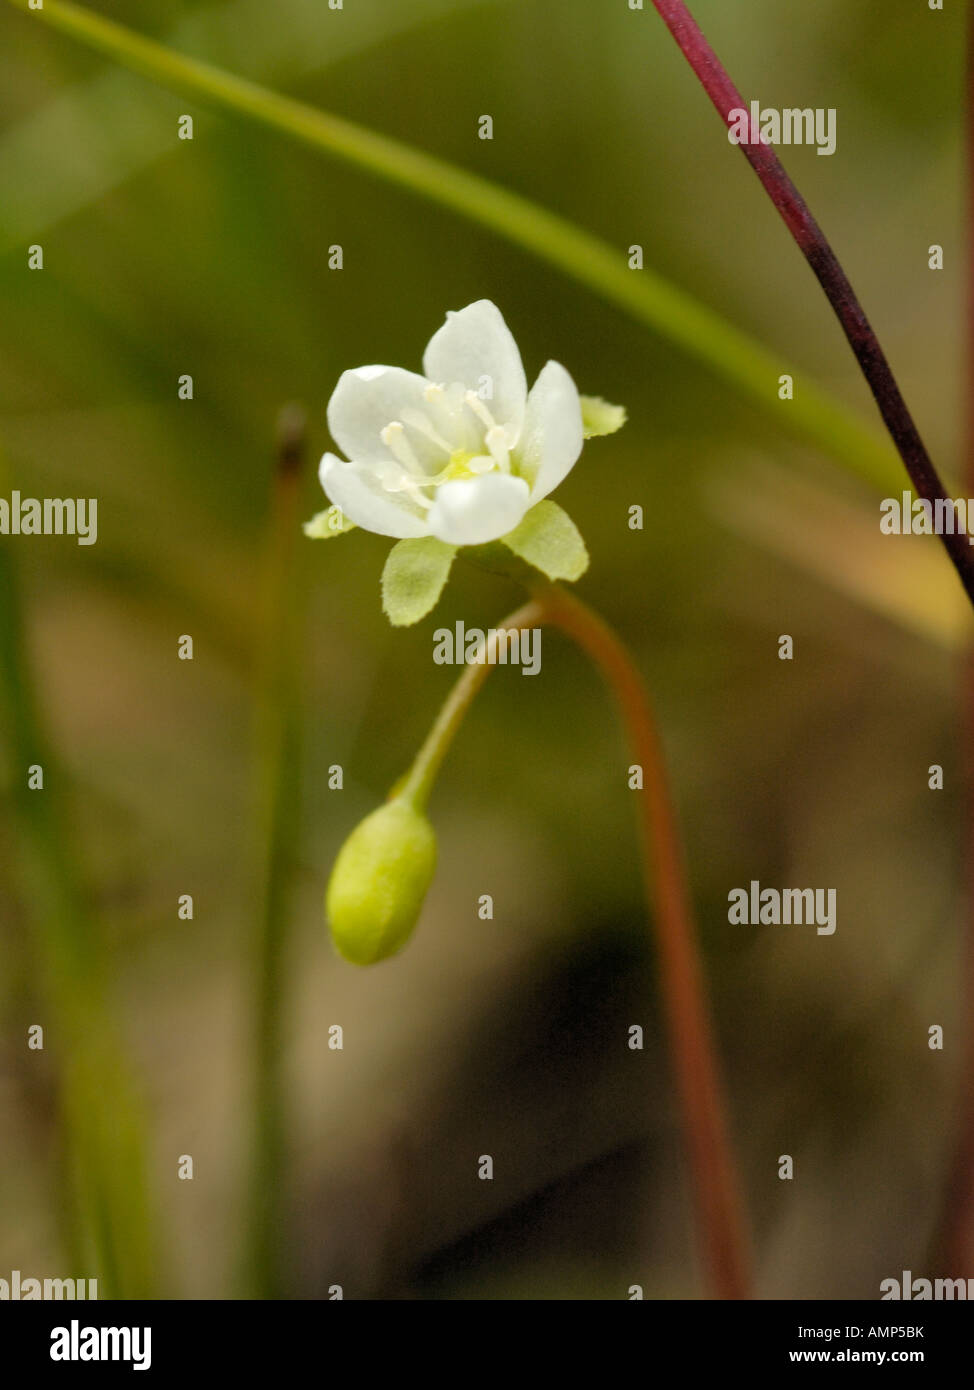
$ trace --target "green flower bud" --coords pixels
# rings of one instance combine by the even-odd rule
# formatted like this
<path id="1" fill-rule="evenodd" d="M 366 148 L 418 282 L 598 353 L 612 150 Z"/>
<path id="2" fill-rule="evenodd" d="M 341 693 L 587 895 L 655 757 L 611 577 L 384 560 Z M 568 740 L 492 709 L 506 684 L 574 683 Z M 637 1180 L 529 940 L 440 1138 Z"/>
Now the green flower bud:
<path id="1" fill-rule="evenodd" d="M 352 832 L 340 850 L 327 888 L 325 905 L 333 940 L 340 955 L 359 966 L 375 963 L 399 951 L 414 928 L 434 872 L 437 850 L 435 834 L 427 818 L 408 800 L 396 797 L 367 816 Z"/>

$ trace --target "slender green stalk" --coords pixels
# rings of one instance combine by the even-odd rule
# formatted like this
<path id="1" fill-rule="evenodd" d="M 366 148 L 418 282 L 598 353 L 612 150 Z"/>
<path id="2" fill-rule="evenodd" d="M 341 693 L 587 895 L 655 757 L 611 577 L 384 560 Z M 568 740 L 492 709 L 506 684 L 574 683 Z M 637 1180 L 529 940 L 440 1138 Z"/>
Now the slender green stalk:
<path id="1" fill-rule="evenodd" d="M 211 65 L 177 53 L 65 0 L 45 0 L 44 7 L 31 15 L 156 82 L 273 129 L 320 152 L 336 156 L 445 207 L 501 235 L 572 277 L 683 349 L 739 392 L 773 414 L 779 424 L 816 445 L 870 484 L 884 491 L 898 481 L 897 457 L 886 441 L 860 418 L 771 351 L 649 268 L 630 270 L 626 249 L 611 245 L 518 194 L 406 144 L 274 92 Z M 800 383 L 793 400 L 784 405 L 777 396 L 778 378 L 787 373 Z M 28 0 L 8 0 L 21 9 L 28 9 Z"/>
<path id="2" fill-rule="evenodd" d="M 406 775 L 395 786 L 389 796 L 402 796 L 421 809 L 425 806 L 441 764 L 474 698 L 484 683 L 493 663 L 492 656 L 498 645 L 501 636 L 507 629 L 522 629 L 536 626 L 544 620 L 544 612 L 538 601 L 531 601 L 506 618 L 495 631 L 497 635 L 487 640 L 484 663 L 467 665 L 442 706 L 430 731 Z"/>
<path id="3" fill-rule="evenodd" d="M 299 673 L 306 585 L 298 582 L 304 416 L 292 407 L 281 416 L 264 579 L 264 605 L 256 727 L 259 816 L 257 851 L 260 876 L 254 962 L 255 1016 L 254 1148 L 251 1181 L 246 1279 L 247 1291 L 264 1299 L 283 1296 L 283 1263 L 285 1128 L 282 1048 L 284 975 L 289 897 L 300 818 L 300 728 Z"/>
<path id="4" fill-rule="evenodd" d="M 72 1261 L 74 1277 L 98 1278 L 100 1297 L 149 1297 L 157 1276 L 146 1182 L 144 1119 L 126 1059 L 126 1049 L 109 1010 L 99 935 L 90 914 L 65 824 L 64 803 L 65 776 L 45 732 L 28 657 L 21 596 L 10 544 L 5 542 L 0 551 L 0 721 L 5 733 L 11 779 L 11 808 L 24 901 L 34 924 L 45 1017 L 45 1040 L 57 1057 L 60 1135 L 59 1207 L 66 1255 Z M 44 788 L 29 790 L 26 771 L 34 764 L 43 768 Z"/>

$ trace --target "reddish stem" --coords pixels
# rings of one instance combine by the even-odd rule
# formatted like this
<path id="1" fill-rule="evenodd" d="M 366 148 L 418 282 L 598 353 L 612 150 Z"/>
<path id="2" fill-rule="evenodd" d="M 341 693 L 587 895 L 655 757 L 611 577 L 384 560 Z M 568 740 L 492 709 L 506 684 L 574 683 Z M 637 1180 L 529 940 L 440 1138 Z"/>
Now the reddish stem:
<path id="1" fill-rule="evenodd" d="M 933 503 L 949 498 L 918 432 L 879 341 L 827 239 L 772 148 L 753 126 L 748 107 L 682 0 L 653 0 L 654 4 L 728 128 L 735 124 L 732 111 L 746 111 L 749 141 L 739 145 L 817 277 L 845 333 L 918 495 Z M 974 551 L 965 532 L 940 536 L 970 600 L 974 603 Z"/>
<path id="2" fill-rule="evenodd" d="M 671 798 L 662 747 L 648 693 L 623 643 L 601 618 L 567 590 L 555 585 L 538 586 L 543 617 L 566 631 L 599 667 L 617 698 L 637 761 L 643 768 L 646 788 L 636 802 L 645 885 L 657 937 L 660 965 L 660 991 L 665 1004 L 667 1030 L 690 1165 L 700 1241 L 709 1284 L 715 1297 L 731 1301 L 751 1297 L 750 1251 L 747 1224 L 733 1154 L 722 1083 L 675 808 Z"/>
<path id="3" fill-rule="evenodd" d="M 962 669 L 961 730 L 962 765 L 964 770 L 967 906 L 962 953 L 960 991 L 964 1034 L 959 1076 L 959 1123 L 935 1248 L 945 1276 L 958 1279 L 974 1273 L 974 844 L 974 652 L 968 652 Z M 967 359 L 967 384 L 964 475 L 969 491 L 974 485 L 974 18 L 968 20 L 966 141 L 966 171 L 968 204 Z"/>

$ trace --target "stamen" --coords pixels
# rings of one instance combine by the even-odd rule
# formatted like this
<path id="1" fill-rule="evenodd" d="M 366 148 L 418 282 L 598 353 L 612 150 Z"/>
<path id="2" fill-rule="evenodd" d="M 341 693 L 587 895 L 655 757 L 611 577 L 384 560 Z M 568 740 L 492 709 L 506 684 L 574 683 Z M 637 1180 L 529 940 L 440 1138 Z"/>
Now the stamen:
<path id="1" fill-rule="evenodd" d="M 425 509 L 431 508 L 432 502 L 422 491 L 419 483 L 403 469 L 397 469 L 394 464 L 376 469 L 376 476 L 384 491 L 391 493 L 406 493 L 413 502 Z"/>
<path id="2" fill-rule="evenodd" d="M 407 476 L 402 468 L 391 462 L 384 464 L 378 464 L 375 468 L 375 475 L 384 491 L 391 492 L 398 492 L 404 489 L 404 480 Z"/>
<path id="3" fill-rule="evenodd" d="M 464 394 L 464 401 L 488 429 L 496 428 L 496 423 L 490 411 L 477 393 L 468 389 Z"/>
<path id="4" fill-rule="evenodd" d="M 382 430 L 380 436 L 382 441 L 402 466 L 415 477 L 424 477 L 424 472 L 406 436 L 403 424 L 399 421 L 393 421 Z"/>
<path id="5" fill-rule="evenodd" d="M 402 421 L 411 427 L 428 439 L 449 456 L 453 451 L 453 446 L 436 430 L 428 419 L 420 411 L 409 408 L 402 412 Z"/>
<path id="6" fill-rule="evenodd" d="M 501 427 L 495 426 L 486 432 L 485 441 L 493 460 L 502 472 L 510 473 L 510 459 L 506 431 Z"/>

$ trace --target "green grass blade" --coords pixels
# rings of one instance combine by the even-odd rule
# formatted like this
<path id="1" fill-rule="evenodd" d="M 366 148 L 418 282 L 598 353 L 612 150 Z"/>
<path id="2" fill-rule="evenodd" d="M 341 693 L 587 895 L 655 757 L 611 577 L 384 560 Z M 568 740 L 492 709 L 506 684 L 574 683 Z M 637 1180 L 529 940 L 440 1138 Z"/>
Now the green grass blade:
<path id="1" fill-rule="evenodd" d="M 70 848 L 61 795 L 66 781 L 44 727 L 29 658 L 20 587 L 9 540 L 0 545 L 0 720 L 10 775 L 9 809 L 16 855 L 15 875 L 32 925 L 40 996 L 47 1008 L 46 1036 L 57 1057 L 61 1154 L 59 1204 L 66 1258 L 72 1260 L 71 1276 L 99 1279 L 99 1297 L 149 1298 L 154 1290 L 156 1270 L 147 1191 L 143 1116 L 126 1059 L 126 1048 L 109 1010 L 98 932 L 90 916 L 78 866 Z M 35 763 L 44 769 L 44 789 L 29 790 L 26 770 Z M 5 471 L 0 464 L 0 489 L 5 487 Z"/>
<path id="2" fill-rule="evenodd" d="M 336 156 L 489 228 L 556 267 L 682 348 L 744 395 L 774 414 L 780 424 L 823 450 L 867 482 L 884 491 L 901 482 L 901 465 L 892 447 L 862 419 L 760 343 L 649 268 L 630 271 L 624 249 L 613 247 L 567 220 L 479 176 L 391 138 L 279 94 L 203 62 L 181 55 L 65 0 L 46 0 L 42 10 L 29 10 L 28 0 L 9 0 L 39 22 L 45 22 L 147 78 L 275 130 L 314 149 Z M 789 373 L 800 384 L 793 400 L 783 404 L 777 397 L 778 377 Z"/>
<path id="3" fill-rule="evenodd" d="M 278 460 L 273 482 L 263 586 L 263 607 L 256 691 L 255 760 L 258 819 L 254 859 L 258 867 L 256 935 L 253 960 L 254 1018 L 254 1131 L 244 1276 L 246 1297 L 287 1297 L 288 1285 L 285 1263 L 287 1204 L 285 1200 L 287 1155 L 285 1095 L 286 971 L 290 899 L 301 824 L 301 668 L 306 597 L 310 587 L 301 571 L 310 550 L 299 527 L 305 509 L 303 495 L 304 415 L 295 408 L 281 413 Z"/>

